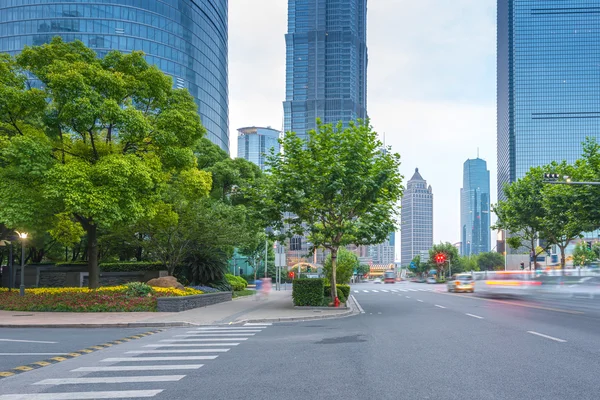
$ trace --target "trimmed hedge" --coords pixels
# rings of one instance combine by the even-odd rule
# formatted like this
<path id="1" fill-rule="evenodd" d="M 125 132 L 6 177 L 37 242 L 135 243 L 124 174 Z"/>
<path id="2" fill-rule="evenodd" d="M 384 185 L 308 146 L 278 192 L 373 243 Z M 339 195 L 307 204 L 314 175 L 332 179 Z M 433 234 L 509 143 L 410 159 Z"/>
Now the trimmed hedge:
<path id="1" fill-rule="evenodd" d="M 344 295 L 345 299 L 349 298 L 350 294 L 350 287 L 349 285 L 341 284 L 337 284 L 336 286 L 338 291 L 341 290 Z M 325 285 L 324 288 L 324 295 L 328 297 L 332 296 L 331 295 L 331 285 Z M 340 297 L 338 294 L 338 298 Z M 340 300 L 341 302 L 341 297 Z"/>
<path id="2" fill-rule="evenodd" d="M 339 287 L 335 290 L 337 291 L 337 296 L 340 303 L 346 303 L 347 299 L 345 296 L 343 291 Z"/>
<path id="3" fill-rule="evenodd" d="M 158 271 L 168 269 L 160 262 L 115 262 L 113 263 L 102 263 L 98 266 L 102 272 L 122 272 L 145 271 Z"/>
<path id="4" fill-rule="evenodd" d="M 322 306 L 324 299 L 324 280 L 319 278 L 320 279 L 297 279 L 293 281 L 292 297 L 295 306 L 315 306 L 317 307 Z"/>
<path id="5" fill-rule="evenodd" d="M 243 278 L 239 276 L 235 276 L 231 274 L 226 274 L 225 277 L 227 281 L 235 291 L 241 291 L 247 288 L 248 282 Z"/>

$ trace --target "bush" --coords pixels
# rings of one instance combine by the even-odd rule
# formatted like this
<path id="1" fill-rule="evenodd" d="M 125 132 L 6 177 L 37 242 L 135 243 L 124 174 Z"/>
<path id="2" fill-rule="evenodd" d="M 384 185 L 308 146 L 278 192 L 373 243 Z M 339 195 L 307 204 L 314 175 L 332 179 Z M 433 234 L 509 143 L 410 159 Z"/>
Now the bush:
<path id="1" fill-rule="evenodd" d="M 153 293 L 153 288 L 145 283 L 139 282 L 132 282 L 125 285 L 127 287 L 126 292 L 126 296 L 131 297 L 145 297 L 152 293 Z"/>
<path id="2" fill-rule="evenodd" d="M 342 290 L 338 287 L 337 290 L 337 296 L 340 303 L 346 303 L 347 299 Z"/>
<path id="3" fill-rule="evenodd" d="M 113 263 L 102 263 L 98 266 L 102 272 L 121 272 L 144 271 L 153 271 L 168 270 L 161 262 L 115 262 Z"/>
<path id="4" fill-rule="evenodd" d="M 209 286 L 216 289 L 220 291 L 230 292 L 234 290 L 233 289 L 230 283 L 225 279 L 222 280 L 209 283 Z"/>
<path id="5" fill-rule="evenodd" d="M 227 281 L 235 291 L 240 291 L 245 290 L 248 284 L 246 280 L 241 277 L 232 275 L 233 274 L 226 274 L 225 277 Z"/>
<path id="6" fill-rule="evenodd" d="M 295 306 L 322 306 L 324 299 L 324 279 L 298 279 L 293 282 L 292 296 Z"/>
<path id="7" fill-rule="evenodd" d="M 337 290 L 341 290 L 344 295 L 345 299 L 349 298 L 350 294 L 350 287 L 349 285 L 341 284 L 336 284 Z M 325 285 L 324 288 L 324 295 L 330 297 L 331 295 L 331 285 Z"/>

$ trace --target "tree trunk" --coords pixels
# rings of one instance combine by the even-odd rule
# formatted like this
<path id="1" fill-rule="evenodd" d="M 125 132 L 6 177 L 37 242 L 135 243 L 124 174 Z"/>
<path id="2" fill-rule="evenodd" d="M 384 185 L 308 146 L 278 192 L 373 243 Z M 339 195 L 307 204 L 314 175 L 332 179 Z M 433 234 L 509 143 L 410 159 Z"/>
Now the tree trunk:
<path id="1" fill-rule="evenodd" d="M 333 302 L 337 296 L 336 275 L 337 258 L 338 252 L 338 248 L 336 247 L 331 250 L 331 252 L 332 272 L 330 281 L 331 285 L 331 296 Z"/>
<path id="2" fill-rule="evenodd" d="M 85 227 L 87 234 L 87 249 L 88 261 L 89 283 L 89 289 L 97 289 L 99 286 L 99 276 L 98 255 L 97 226 L 94 224 L 86 223 Z"/>
<path id="3" fill-rule="evenodd" d="M 563 272 L 564 275 L 565 264 L 566 262 L 565 257 L 565 252 L 566 246 L 559 246 L 561 253 L 561 269 Z"/>

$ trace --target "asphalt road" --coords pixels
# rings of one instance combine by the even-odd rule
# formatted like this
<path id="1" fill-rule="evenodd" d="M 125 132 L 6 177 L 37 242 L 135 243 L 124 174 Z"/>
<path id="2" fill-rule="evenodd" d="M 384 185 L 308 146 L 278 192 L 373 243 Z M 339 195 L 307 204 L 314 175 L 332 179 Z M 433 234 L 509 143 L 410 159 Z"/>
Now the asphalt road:
<path id="1" fill-rule="evenodd" d="M 103 329 L 75 329 L 23 328 L 0 328 L 0 371 L 5 371 L 19 366 L 62 355 L 96 345 L 152 330 L 151 328 Z"/>
<path id="2" fill-rule="evenodd" d="M 0 381 L 0 400 L 26 399 L 31 400 L 100 398 L 206 399 L 410 399 L 528 399 L 598 399 L 597 381 L 600 331 L 600 314 L 584 299 L 572 299 L 566 306 L 557 299 L 488 299 L 476 294 L 446 294 L 442 285 L 404 284 L 385 285 L 359 284 L 352 287 L 352 293 L 360 303 L 365 313 L 356 316 L 333 320 L 211 329 L 177 328 L 9 378 Z"/>

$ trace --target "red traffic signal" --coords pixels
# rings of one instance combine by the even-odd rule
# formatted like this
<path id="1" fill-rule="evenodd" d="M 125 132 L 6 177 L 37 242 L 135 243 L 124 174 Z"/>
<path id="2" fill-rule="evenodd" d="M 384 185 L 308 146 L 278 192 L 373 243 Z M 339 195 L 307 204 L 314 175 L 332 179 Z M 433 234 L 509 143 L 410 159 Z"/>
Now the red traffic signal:
<path id="1" fill-rule="evenodd" d="M 294 279 L 295 275 L 296 274 L 292 271 L 291 270 L 288 274 L 288 276 L 290 279 Z"/>
<path id="2" fill-rule="evenodd" d="M 444 263 L 446 260 L 446 255 L 443 253 L 437 253 L 435 256 L 435 261 L 440 264 Z"/>

